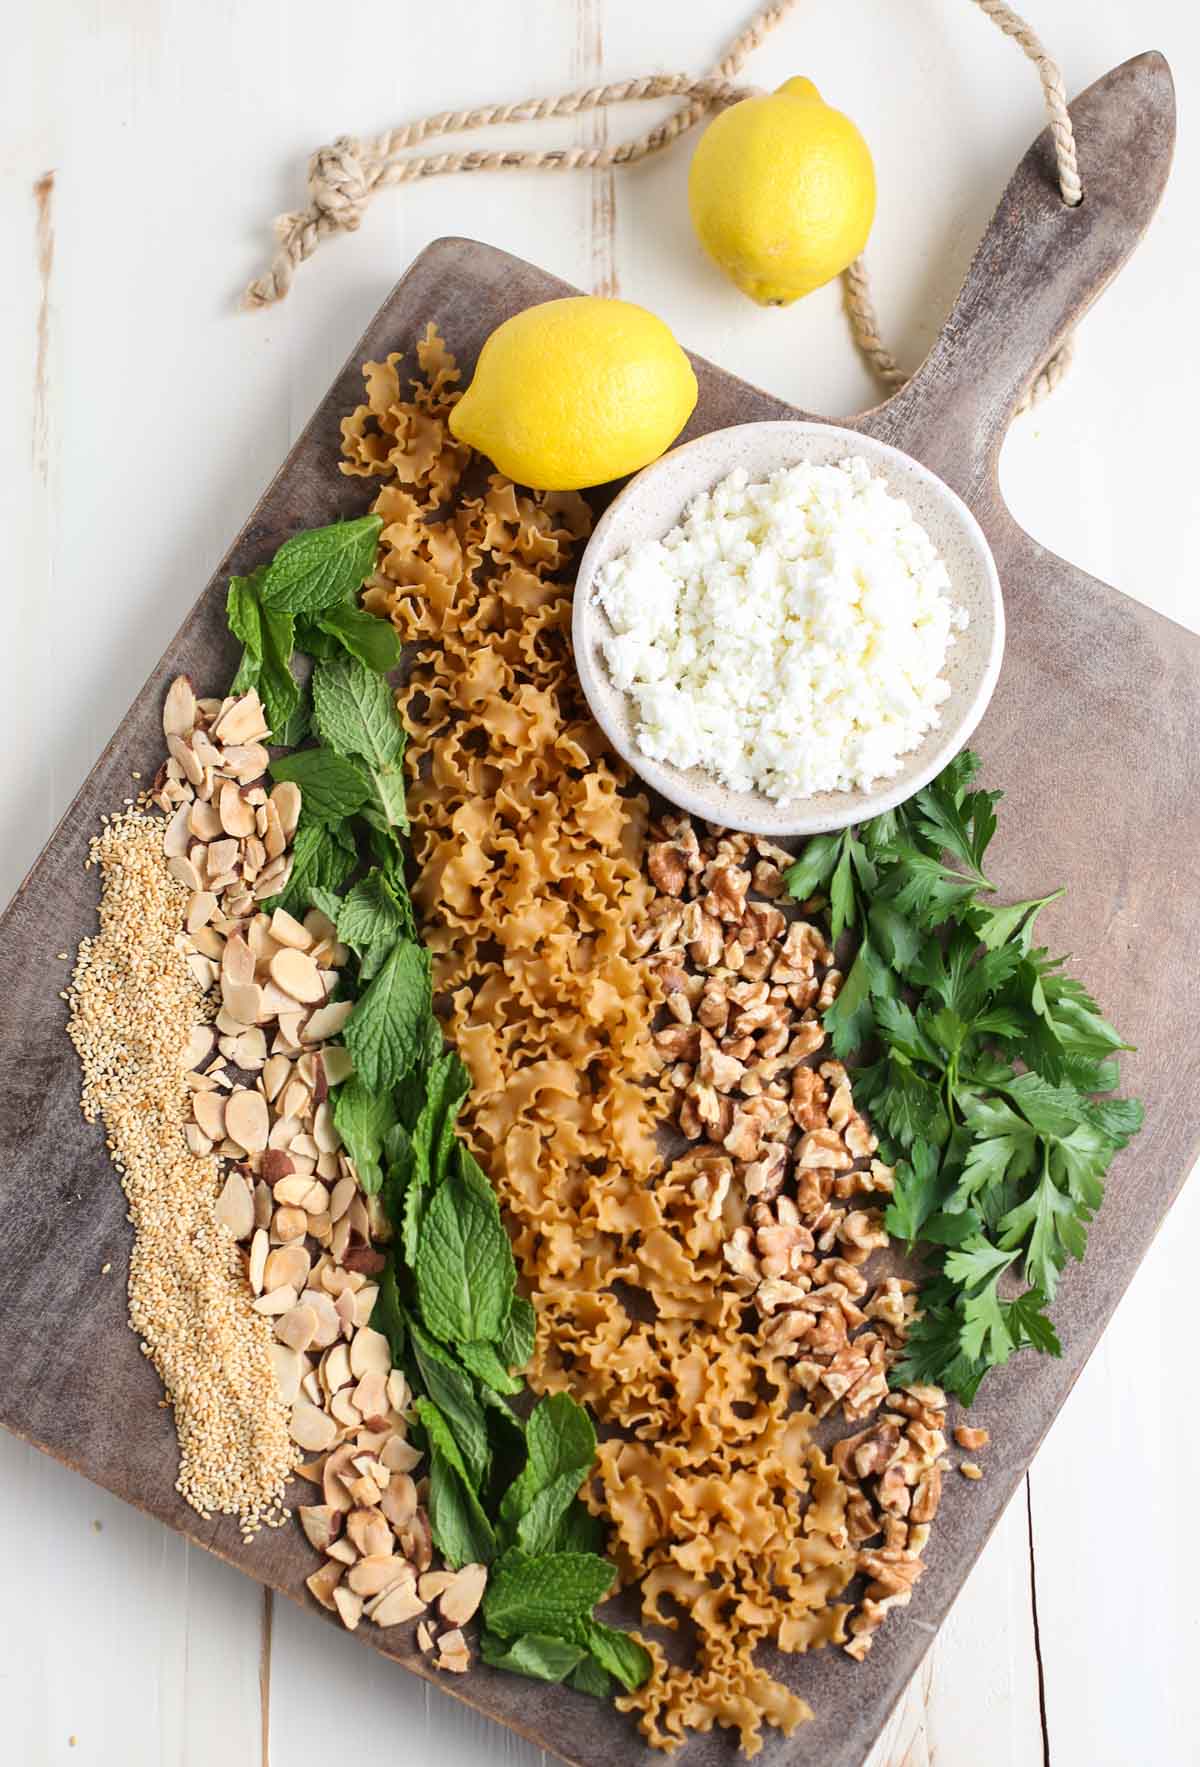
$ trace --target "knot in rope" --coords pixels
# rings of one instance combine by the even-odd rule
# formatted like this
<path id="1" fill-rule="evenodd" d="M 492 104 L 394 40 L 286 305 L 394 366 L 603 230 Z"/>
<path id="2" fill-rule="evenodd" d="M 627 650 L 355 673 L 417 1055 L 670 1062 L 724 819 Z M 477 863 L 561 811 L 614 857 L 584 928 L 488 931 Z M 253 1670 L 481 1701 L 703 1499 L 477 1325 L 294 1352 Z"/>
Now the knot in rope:
<path id="1" fill-rule="evenodd" d="M 326 220 L 334 229 L 352 231 L 358 228 L 370 198 L 371 186 L 362 158 L 361 144 L 350 136 L 340 136 L 332 143 L 320 148 L 311 156 L 308 172 L 308 187 L 314 218 Z"/>

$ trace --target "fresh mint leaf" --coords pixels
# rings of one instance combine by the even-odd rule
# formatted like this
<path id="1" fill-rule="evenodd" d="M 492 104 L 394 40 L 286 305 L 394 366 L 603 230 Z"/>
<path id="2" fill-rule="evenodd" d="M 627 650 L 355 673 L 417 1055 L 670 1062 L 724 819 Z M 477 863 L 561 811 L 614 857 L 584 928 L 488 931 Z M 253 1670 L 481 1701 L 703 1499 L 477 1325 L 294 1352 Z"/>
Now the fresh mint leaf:
<path id="1" fill-rule="evenodd" d="M 315 719 L 323 741 L 341 755 L 365 761 L 372 777 L 374 805 L 386 826 L 406 831 L 408 827 L 403 766 L 406 739 L 391 690 L 385 680 L 352 656 L 344 655 L 317 665 L 313 683 Z"/>
<path id="2" fill-rule="evenodd" d="M 595 1431 L 587 1413 L 567 1393 L 544 1396 L 529 1417 L 526 1431 L 527 1463 L 502 1500 L 499 1514 L 502 1539 L 517 1543 L 532 1554 L 547 1548 L 559 1519 L 571 1505 L 594 1462 L 596 1447 Z"/>
<path id="3" fill-rule="evenodd" d="M 399 638 L 389 621 L 371 614 L 348 602 L 328 609 L 316 617 L 319 630 L 373 671 L 384 674 L 396 667 L 400 660 L 401 648 Z"/>
<path id="4" fill-rule="evenodd" d="M 263 654 L 262 621 L 258 592 L 259 571 L 247 577 L 231 576 L 227 589 L 226 616 L 228 629 L 244 646 L 241 662 L 230 688 L 231 695 L 238 696 L 258 686 Z"/>
<path id="5" fill-rule="evenodd" d="M 514 1293 L 507 1317 L 496 1344 L 497 1353 L 506 1368 L 524 1368 L 533 1356 L 536 1334 L 536 1315 L 533 1305 L 526 1299 Z"/>
<path id="6" fill-rule="evenodd" d="M 427 1025 L 432 1013 L 430 955 L 412 940 L 401 940 L 394 946 L 387 959 L 358 1000 L 344 1030 L 344 1040 L 351 1053 L 355 1073 L 369 1090 L 388 1090 L 409 1071 L 423 1048 Z"/>
<path id="7" fill-rule="evenodd" d="M 469 1372 L 495 1392 L 507 1396 L 516 1396 L 524 1391 L 524 1382 L 508 1373 L 493 1344 L 482 1340 L 461 1341 L 456 1345 L 460 1359 Z"/>
<path id="8" fill-rule="evenodd" d="M 283 543 L 264 572 L 260 591 L 263 607 L 297 614 L 320 612 L 348 599 L 358 590 L 375 565 L 378 537 L 383 524 L 379 516 L 371 515 L 298 533 Z"/>
<path id="9" fill-rule="evenodd" d="M 359 764 L 344 758 L 327 748 L 313 747 L 280 757 L 270 763 L 270 773 L 275 780 L 295 782 L 300 788 L 304 813 L 309 819 L 328 824 L 344 822 L 358 811 L 366 801 L 370 788 L 365 772 Z"/>
<path id="10" fill-rule="evenodd" d="M 407 1334 L 397 1281 L 395 1252 L 388 1255 L 384 1269 L 380 1274 L 378 1291 L 370 1319 L 371 1327 L 386 1336 L 390 1347 L 392 1364 L 396 1369 L 403 1365 Z"/>
<path id="11" fill-rule="evenodd" d="M 296 705 L 284 722 L 273 727 L 272 740 L 279 746 L 286 749 L 296 748 L 308 737 L 311 728 L 312 710 L 311 685 L 307 680 L 299 689 Z"/>
<path id="12" fill-rule="evenodd" d="M 641 1686 L 649 1676 L 653 1666 L 651 1657 L 643 1645 L 630 1634 L 592 1620 L 584 1625 L 580 1634 L 581 1641 L 586 1643 L 590 1656 L 629 1692 Z"/>
<path id="13" fill-rule="evenodd" d="M 460 1107 L 470 1092 L 470 1075 L 455 1050 L 445 1049 L 432 1061 L 425 1073 L 425 1096 L 412 1133 L 414 1156 L 420 1169 L 435 1188 L 440 1185 L 446 1174 L 455 1148 L 455 1121 Z M 493 1194 L 490 1184 L 466 1148 L 462 1145 L 458 1152 L 459 1161 L 473 1166 L 472 1183 L 478 1178 L 489 1194 Z"/>
<path id="14" fill-rule="evenodd" d="M 336 891 L 354 867 L 357 857 L 352 835 L 344 828 L 307 819 L 303 813 L 293 843 L 293 864 L 287 885 L 280 895 L 263 906 L 268 908 L 281 907 L 301 917 L 311 904 L 311 892 L 315 889 Z"/>
<path id="15" fill-rule="evenodd" d="M 433 1540 L 445 1562 L 454 1570 L 470 1562 L 490 1563 L 496 1552 L 495 1534 L 475 1490 L 455 1437 L 438 1408 L 427 1398 L 416 1398 L 415 1407 L 430 1443 L 430 1488 L 428 1509 Z"/>
<path id="16" fill-rule="evenodd" d="M 483 1661 L 491 1666 L 531 1678 L 556 1683 L 560 1682 L 585 1659 L 586 1652 L 582 1647 L 560 1638 L 530 1633 L 507 1643 L 485 1630 L 480 1641 L 480 1653 Z"/>
<path id="17" fill-rule="evenodd" d="M 348 1154 L 354 1162 L 362 1189 L 369 1195 L 378 1194 L 383 1182 L 381 1160 L 384 1139 L 397 1122 L 391 1091 L 373 1092 L 353 1073 L 334 1093 L 333 1113 L 335 1125 Z"/>
<path id="18" fill-rule="evenodd" d="M 610 1676 L 589 1654 L 568 1679 L 570 1686 L 577 1691 L 602 1700 L 610 1698 L 612 1691 L 612 1682 Z"/>
<path id="19" fill-rule="evenodd" d="M 429 1336 L 412 1313 L 406 1315 L 407 1330 L 422 1385 L 448 1426 L 460 1451 L 468 1482 L 473 1491 L 482 1489 L 489 1473 L 491 1457 L 485 1415 L 470 1378 L 449 1352 Z"/>
<path id="20" fill-rule="evenodd" d="M 507 1551 L 495 1562 L 483 1603 L 484 1621 L 494 1633 L 510 1639 L 530 1632 L 574 1639 L 574 1632 L 591 1618 L 593 1607 L 609 1593 L 614 1580 L 613 1566 L 603 1558 L 591 1554 L 555 1553 L 532 1557 L 515 1548 Z"/>
<path id="21" fill-rule="evenodd" d="M 460 1144 L 459 1157 L 427 1204 L 414 1267 L 422 1316 L 430 1331 L 445 1343 L 496 1339 L 506 1321 L 515 1285 L 515 1267 L 510 1242 L 501 1220 L 495 1192 L 472 1158 Z"/>
<path id="22" fill-rule="evenodd" d="M 399 893 L 394 881 L 379 867 L 374 867 L 341 898 L 334 917 L 339 939 L 351 947 L 359 958 L 360 981 L 369 981 L 378 971 L 394 944 L 401 938 L 416 939 L 416 929 L 407 892 Z"/>

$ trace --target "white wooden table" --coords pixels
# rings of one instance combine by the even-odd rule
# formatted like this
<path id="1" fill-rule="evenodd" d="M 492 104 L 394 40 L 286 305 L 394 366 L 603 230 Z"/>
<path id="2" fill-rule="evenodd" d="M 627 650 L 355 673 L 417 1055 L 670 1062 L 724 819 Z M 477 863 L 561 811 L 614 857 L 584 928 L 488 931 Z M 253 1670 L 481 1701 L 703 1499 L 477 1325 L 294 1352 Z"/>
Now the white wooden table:
<path id="1" fill-rule="evenodd" d="M 876 396 L 848 342 L 834 287 L 785 312 L 756 310 L 710 268 L 691 239 L 684 200 L 689 144 L 617 178 L 526 174 L 429 183 L 379 198 L 358 236 L 326 246 L 285 305 L 254 316 L 235 311 L 234 295 L 264 261 L 273 213 L 300 202 L 305 156 L 320 142 L 454 105 L 547 92 L 657 68 L 707 67 L 751 0 L 436 0 L 362 0 L 338 9 L 309 0 L 43 0 L 7 14 L 0 68 L 0 453 L 5 543 L 0 894 L 6 900 L 360 331 L 405 264 L 438 233 L 463 232 L 509 248 L 584 286 L 643 300 L 710 358 L 812 410 L 843 415 Z M 871 1767 L 1187 1766 L 1200 1758 L 1200 1545 L 1192 1516 L 1200 1445 L 1192 1341 L 1199 1183 L 1176 1207 L 874 1756 Z M 7 1531 L 0 1619 L 0 1759 L 17 1767 L 258 1767 L 343 1758 L 532 1765 L 535 1752 L 310 1619 L 29 1449 L 0 1437 Z M 1182 89 L 1183 149 L 1162 211 L 1144 247 L 1085 325 L 1076 368 L 1051 401 L 1016 426 L 1001 463 L 1008 504 L 1038 540 L 1186 624 L 1199 625 L 1200 534 L 1194 438 L 1182 422 L 1200 394 L 1200 355 L 1182 342 L 1200 303 L 1200 162 L 1188 133 L 1200 50 L 1200 17 L 1176 0 L 1027 0 L 1073 91 L 1143 48 L 1167 51 Z M 868 133 L 880 173 L 880 211 L 869 253 L 886 334 L 909 365 L 928 347 L 1005 179 L 1043 120 L 1033 70 L 965 0 L 815 0 L 780 29 L 746 72 L 762 85 L 805 72 Z M 561 143 L 602 138 L 605 121 L 591 117 L 549 133 Z M 609 116 L 614 136 L 646 125 L 642 107 Z M 1069 947 L 1069 901 L 1054 936 Z"/>

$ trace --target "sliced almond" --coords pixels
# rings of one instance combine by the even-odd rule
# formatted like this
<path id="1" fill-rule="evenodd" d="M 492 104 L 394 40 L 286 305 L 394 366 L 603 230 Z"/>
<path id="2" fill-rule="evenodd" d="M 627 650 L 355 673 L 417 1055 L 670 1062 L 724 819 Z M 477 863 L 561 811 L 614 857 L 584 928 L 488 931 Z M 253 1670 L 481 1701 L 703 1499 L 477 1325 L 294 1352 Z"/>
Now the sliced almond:
<path id="1" fill-rule="evenodd" d="M 346 1629 L 354 1631 L 360 1623 L 364 1605 L 362 1596 L 344 1587 L 340 1586 L 333 1590 L 333 1598 L 336 1609 Z"/>
<path id="2" fill-rule="evenodd" d="M 217 839 L 222 833 L 219 816 L 210 803 L 197 799 L 190 805 L 188 817 L 188 828 L 195 838 L 206 843 Z"/>
<path id="3" fill-rule="evenodd" d="M 446 1569 L 425 1572 L 419 1579 L 417 1585 L 419 1594 L 427 1603 L 431 1603 L 444 1593 L 454 1583 L 456 1573 Z"/>
<path id="4" fill-rule="evenodd" d="M 339 1511 L 327 1505 L 299 1506 L 296 1513 L 306 1537 L 311 1545 L 319 1552 L 325 1552 L 341 1531 L 342 1516 Z"/>
<path id="5" fill-rule="evenodd" d="M 269 1238 L 264 1225 L 259 1223 L 252 1239 L 250 1251 L 248 1274 L 252 1290 L 257 1295 L 262 1294 L 266 1261 L 269 1255 Z M 256 1222 L 258 1212 L 256 1206 Z M 297 1345 L 296 1348 L 305 1347 Z"/>
<path id="6" fill-rule="evenodd" d="M 353 1323 L 356 1328 L 364 1327 L 369 1324 L 379 1292 L 378 1284 L 365 1284 L 361 1290 L 354 1291 L 353 1314 Z M 389 1400 L 390 1398 L 390 1375 L 389 1377 Z"/>
<path id="7" fill-rule="evenodd" d="M 202 1130 L 197 1122 L 187 1123 L 184 1132 L 186 1141 L 190 1151 L 200 1158 L 212 1152 L 213 1142 Z"/>
<path id="8" fill-rule="evenodd" d="M 298 1119 L 279 1117 L 272 1125 L 268 1141 L 268 1151 L 287 1152 L 292 1162 L 292 1173 L 296 1171 L 295 1155 L 291 1153 L 291 1144 L 300 1132 L 300 1125 Z"/>
<path id="9" fill-rule="evenodd" d="M 307 1158 L 315 1162 L 319 1155 L 319 1149 L 311 1136 L 302 1131 L 293 1137 L 291 1148 L 294 1157 L 298 1154 L 303 1158 Z"/>
<path id="10" fill-rule="evenodd" d="M 218 1092 L 210 1091 L 195 1092 L 192 1101 L 193 1114 L 202 1131 L 212 1142 L 222 1141 L 225 1133 L 225 1097 Z"/>
<path id="11" fill-rule="evenodd" d="M 271 936 L 279 945 L 307 952 L 314 942 L 312 936 L 304 925 L 285 910 L 276 908 L 271 918 L 270 925 Z"/>
<path id="12" fill-rule="evenodd" d="M 401 1586 L 415 1595 L 415 1589 L 410 1570 L 393 1556 L 363 1557 L 352 1567 L 347 1579 L 352 1589 L 366 1597 L 373 1597 L 395 1586 Z"/>
<path id="13" fill-rule="evenodd" d="M 413 1619 L 425 1611 L 425 1605 L 414 1589 L 403 1585 L 386 1593 L 381 1601 L 372 1605 L 370 1616 L 376 1625 L 385 1628 Z"/>
<path id="14" fill-rule="evenodd" d="M 318 1329 L 314 1344 L 319 1349 L 329 1348 L 337 1340 L 340 1330 L 340 1324 L 331 1298 L 323 1291 L 310 1286 L 301 1297 L 303 1304 L 312 1306 L 318 1317 Z"/>
<path id="15" fill-rule="evenodd" d="M 427 1622 L 423 1620 L 418 1623 L 416 1636 L 419 1649 L 424 1653 L 428 1653 L 433 1647 L 433 1635 Z"/>
<path id="16" fill-rule="evenodd" d="M 306 1351 L 312 1344 L 317 1330 L 317 1319 L 314 1309 L 302 1304 L 297 1304 L 278 1318 L 275 1326 L 276 1338 L 296 1352 Z"/>
<path id="17" fill-rule="evenodd" d="M 221 969 L 223 987 L 229 983 L 252 984 L 255 978 L 255 958 L 245 938 L 239 935 L 228 939 L 222 956 Z"/>
<path id="18" fill-rule="evenodd" d="M 262 1014 L 262 991 L 257 984 L 232 982 L 222 979 L 222 997 L 225 1008 L 231 1019 L 237 1022 L 243 1029 L 254 1026 Z"/>
<path id="19" fill-rule="evenodd" d="M 168 750 L 173 760 L 178 764 L 189 784 L 196 788 L 204 783 L 204 767 L 189 744 L 177 735 L 171 734 L 166 739 Z"/>
<path id="20" fill-rule="evenodd" d="M 307 1586 L 319 1603 L 328 1610 L 336 1612 L 334 1594 L 344 1574 L 343 1566 L 331 1561 L 325 1564 L 306 1579 Z"/>
<path id="21" fill-rule="evenodd" d="M 339 1001 L 316 1008 L 303 1026 L 303 1037 L 308 1042 L 323 1042 L 340 1034 L 352 1012 L 354 1003 L 350 1001 Z"/>
<path id="22" fill-rule="evenodd" d="M 334 1187 L 331 1196 L 329 1210 L 332 1221 L 336 1223 L 346 1212 L 357 1191 L 357 1185 L 355 1180 L 349 1177 L 340 1179 Z"/>
<path id="23" fill-rule="evenodd" d="M 356 1509 L 346 1518 L 346 1533 L 363 1558 L 392 1556 L 394 1550 L 394 1540 L 384 1518 L 374 1509 Z"/>
<path id="24" fill-rule="evenodd" d="M 360 1379 L 368 1373 L 378 1373 L 386 1379 L 392 1368 L 390 1345 L 386 1337 L 381 1333 L 368 1328 L 363 1328 L 357 1332 L 350 1347 L 349 1360 L 351 1372 Z"/>
<path id="25" fill-rule="evenodd" d="M 312 1102 L 311 1094 L 307 1086 L 296 1076 L 289 1081 L 277 1103 L 278 1113 L 283 1116 L 293 1116 L 302 1120 L 308 1116 Z"/>
<path id="26" fill-rule="evenodd" d="M 229 837 L 241 840 L 254 835 L 256 827 L 253 808 L 242 798 L 237 784 L 230 779 L 222 784 L 218 799 L 218 811 L 223 829 Z"/>
<path id="27" fill-rule="evenodd" d="M 241 744 L 256 741 L 270 733 L 257 692 L 252 689 L 236 700 L 221 716 L 214 727 L 213 735 L 222 743 Z"/>
<path id="28" fill-rule="evenodd" d="M 268 858 L 275 859 L 281 856 L 286 850 L 287 842 L 276 805 L 269 801 L 265 807 L 260 827 L 260 837 L 263 841 Z"/>
<path id="29" fill-rule="evenodd" d="M 320 1003 L 324 998 L 324 986 L 316 965 L 305 952 L 285 947 L 274 954 L 269 965 L 271 978 L 280 989 L 294 1000 L 306 1004 Z"/>
<path id="30" fill-rule="evenodd" d="M 283 1316 L 297 1305 L 298 1298 L 297 1291 L 289 1285 L 283 1285 L 273 1291 L 266 1292 L 252 1303 L 253 1310 L 265 1316 L 270 1317 Z"/>
<path id="31" fill-rule="evenodd" d="M 226 745 L 223 756 L 223 764 L 242 785 L 247 784 L 263 775 L 269 764 L 269 752 L 260 742 Z"/>
<path id="32" fill-rule="evenodd" d="M 195 947 L 201 954 L 218 963 L 223 952 L 224 939 L 213 926 L 208 925 L 196 929 L 190 934 Z"/>
<path id="33" fill-rule="evenodd" d="M 353 1429 L 362 1423 L 362 1415 L 354 1403 L 349 1389 L 341 1388 L 329 1402 L 329 1412 L 344 1428 Z"/>
<path id="34" fill-rule="evenodd" d="M 208 924 L 217 908 L 217 897 L 210 891 L 194 891 L 189 901 L 185 922 L 187 931 L 193 934 Z"/>
<path id="35" fill-rule="evenodd" d="M 353 1445 L 348 1443 L 340 1446 L 328 1456 L 323 1469 L 322 1484 L 325 1504 L 347 1514 L 353 1507 L 346 1482 L 342 1475 L 353 1477 L 353 1459 L 355 1451 Z"/>
<path id="36" fill-rule="evenodd" d="M 308 1222 L 304 1211 L 293 1207 L 284 1207 L 276 1210 L 271 1223 L 272 1234 L 279 1243 L 284 1244 L 303 1239 L 307 1231 Z"/>
<path id="37" fill-rule="evenodd" d="M 487 1568 L 481 1563 L 470 1563 L 460 1569 L 440 1598 L 439 1610 L 443 1619 L 452 1626 L 460 1627 L 471 1619 L 479 1607 L 487 1583 Z M 442 1644 L 445 1649 L 447 1642 L 444 1638 Z"/>
<path id="38" fill-rule="evenodd" d="M 163 735 L 183 737 L 190 734 L 196 723 L 197 703 L 191 680 L 186 674 L 181 674 L 173 680 L 164 700 L 163 717 Z"/>
<path id="39" fill-rule="evenodd" d="M 232 1058 L 243 1071 L 256 1072 L 262 1068 L 267 1058 L 266 1041 L 265 1035 L 260 1027 L 256 1026 L 237 1037 Z"/>
<path id="40" fill-rule="evenodd" d="M 439 1651 L 445 1656 L 462 1656 L 467 1654 L 467 1643 L 464 1635 L 459 1627 L 455 1628 L 442 1634 L 438 1641 Z M 467 1568 L 478 1569 L 483 1567 L 472 1566 Z"/>
<path id="41" fill-rule="evenodd" d="M 274 1183 L 273 1192 L 277 1204 L 299 1207 L 303 1206 L 312 1186 L 312 1179 L 306 1174 L 297 1174 L 293 1172 Z M 275 1159 L 282 1158 L 290 1160 L 290 1156 L 279 1154 L 277 1150 L 267 1150 Z"/>
<path id="42" fill-rule="evenodd" d="M 266 1148 L 269 1131 L 269 1115 L 266 1101 L 259 1092 L 242 1088 L 232 1092 L 227 1102 L 225 1116 L 226 1133 L 249 1153 L 261 1152 Z"/>
<path id="43" fill-rule="evenodd" d="M 293 781 L 278 782 L 269 793 L 269 803 L 275 807 L 285 839 L 290 842 L 295 833 L 301 809 L 301 790 Z"/>
<path id="44" fill-rule="evenodd" d="M 301 1376 L 301 1362 L 299 1354 L 284 1343 L 271 1343 L 270 1350 L 281 1400 L 287 1405 L 292 1405 L 298 1399 Z"/>
<path id="45" fill-rule="evenodd" d="M 289 1424 L 289 1429 L 292 1439 L 302 1448 L 311 1452 L 322 1452 L 332 1447 L 337 1435 L 337 1428 L 332 1418 L 303 1398 L 298 1398 L 292 1408 Z"/>
<path id="46" fill-rule="evenodd" d="M 215 1206 L 216 1217 L 236 1241 L 250 1237 L 254 1227 L 254 1214 L 252 1193 L 244 1178 L 236 1171 L 230 1171 Z"/>
<path id="47" fill-rule="evenodd" d="M 345 1081 L 354 1070 L 350 1051 L 342 1045 L 333 1045 L 322 1049 L 322 1061 L 326 1080 L 329 1086 L 335 1086 Z"/>
<path id="48" fill-rule="evenodd" d="M 259 1181 L 255 1186 L 254 1194 L 256 1227 L 262 1230 L 268 1230 L 273 1213 L 273 1203 L 270 1191 L 265 1183 Z M 266 1155 L 260 1156 L 265 1159 Z"/>
<path id="49" fill-rule="evenodd" d="M 204 883 L 201 873 L 189 855 L 182 855 L 169 858 L 167 864 L 169 874 L 194 894 L 202 891 Z"/>
<path id="50" fill-rule="evenodd" d="M 225 888 L 227 883 L 235 879 L 239 852 L 238 842 L 230 837 L 212 841 L 207 849 L 207 873 L 212 888 Z"/>
<path id="51" fill-rule="evenodd" d="M 331 1347 L 322 1359 L 320 1375 L 324 1389 L 331 1396 L 341 1388 L 351 1384 L 352 1376 L 347 1346 L 342 1342 Z"/>
<path id="52" fill-rule="evenodd" d="M 352 1290 L 345 1289 L 335 1297 L 334 1304 L 340 1323 L 343 1335 L 348 1338 L 353 1335 L 355 1328 L 355 1298 Z"/>
<path id="53" fill-rule="evenodd" d="M 202 1065 L 213 1054 L 214 1040 L 213 1027 L 209 1024 L 197 1024 L 190 1030 L 183 1058 L 185 1068 L 193 1069 Z"/>
<path id="54" fill-rule="evenodd" d="M 301 1244 L 281 1247 L 272 1251 L 267 1260 L 264 1272 L 264 1288 L 268 1293 L 285 1286 L 291 1286 L 299 1295 L 308 1279 L 311 1261 L 308 1251 Z"/>
<path id="55" fill-rule="evenodd" d="M 283 1056 L 272 1056 L 266 1063 L 263 1070 L 263 1087 L 268 1100 L 275 1101 L 291 1074 L 292 1064 Z"/>
<path id="56" fill-rule="evenodd" d="M 398 1535 L 411 1524 L 418 1506 L 418 1498 L 415 1483 L 407 1471 L 393 1471 L 381 1499 L 382 1513 Z M 386 1449 L 383 1463 L 386 1467 Z"/>

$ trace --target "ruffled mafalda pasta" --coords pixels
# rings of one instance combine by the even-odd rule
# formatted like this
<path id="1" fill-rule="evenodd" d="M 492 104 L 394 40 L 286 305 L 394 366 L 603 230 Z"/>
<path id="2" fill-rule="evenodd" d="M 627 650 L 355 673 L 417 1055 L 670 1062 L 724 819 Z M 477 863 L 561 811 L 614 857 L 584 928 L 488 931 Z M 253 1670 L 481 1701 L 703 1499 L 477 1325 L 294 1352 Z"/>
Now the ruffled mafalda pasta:
<path id="1" fill-rule="evenodd" d="M 814 1408 L 797 1409 L 788 1364 L 768 1355 L 725 1247 L 749 1218 L 746 1197 L 730 1186 L 716 1209 L 690 1158 L 665 1171 L 659 1148 L 661 1058 L 652 1031 L 664 994 L 643 935 L 655 891 L 643 868 L 649 807 L 588 717 L 571 663 L 569 566 L 592 518 L 577 493 L 527 493 L 493 472 L 450 436 L 446 420 L 460 383 L 454 359 L 431 326 L 417 348 L 422 379 L 402 389 L 398 354 L 365 366 L 366 400 L 343 424 L 343 471 L 381 480 L 373 508 L 384 518 L 379 563 L 363 600 L 411 646 L 411 674 L 400 701 L 408 729 L 416 900 L 453 1038 L 474 1079 L 463 1127 L 498 1191 L 539 1322 L 530 1380 L 540 1392 L 567 1390 L 594 1410 L 604 1436 L 586 1499 L 612 1529 L 611 1548 L 624 1584 L 639 1584 L 644 1619 L 687 1647 L 647 1641 L 655 1666 L 645 1686 L 622 1700 L 652 1744 L 674 1750 L 690 1731 L 729 1725 L 754 1754 L 765 1722 L 790 1734 L 811 1708 L 753 1660 L 762 1641 L 793 1652 L 849 1641 L 847 1585 L 863 1565 L 846 1517 L 858 1487 L 813 1440 Z"/>

